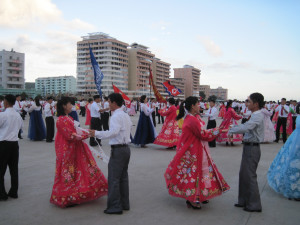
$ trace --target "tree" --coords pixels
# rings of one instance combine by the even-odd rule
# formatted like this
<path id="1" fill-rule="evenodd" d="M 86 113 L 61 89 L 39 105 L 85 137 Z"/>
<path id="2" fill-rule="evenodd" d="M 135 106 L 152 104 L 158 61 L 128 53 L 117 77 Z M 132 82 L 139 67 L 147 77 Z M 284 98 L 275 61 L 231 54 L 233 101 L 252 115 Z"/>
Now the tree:
<path id="1" fill-rule="evenodd" d="M 202 97 L 203 101 L 206 97 L 206 96 L 204 92 L 202 91 L 199 92 L 200 97 Z"/>
<path id="2" fill-rule="evenodd" d="M 210 96 L 209 95 L 208 101 L 214 100 L 215 101 L 216 101 L 218 97 L 214 95 Z"/>
<path id="3" fill-rule="evenodd" d="M 25 99 L 29 97 L 28 96 L 27 93 L 23 92 L 20 94 L 21 98 L 21 99 Z"/>

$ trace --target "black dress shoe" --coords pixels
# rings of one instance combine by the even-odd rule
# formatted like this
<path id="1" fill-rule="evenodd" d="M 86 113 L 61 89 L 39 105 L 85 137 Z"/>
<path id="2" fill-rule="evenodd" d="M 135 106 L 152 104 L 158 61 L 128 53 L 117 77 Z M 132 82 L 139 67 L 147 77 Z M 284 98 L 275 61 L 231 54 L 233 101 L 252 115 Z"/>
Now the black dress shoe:
<path id="1" fill-rule="evenodd" d="M 116 214 L 120 215 L 124 213 L 121 211 L 113 212 L 109 212 L 107 209 L 103 211 L 105 212 L 103 213 L 108 214 Z"/>
<path id="2" fill-rule="evenodd" d="M 208 204 L 210 202 L 207 200 L 205 201 L 203 201 L 202 204 Z"/>
<path id="3" fill-rule="evenodd" d="M 123 210 L 128 211 L 131 209 L 129 208 L 123 208 Z"/>
<path id="4" fill-rule="evenodd" d="M 277 143 L 280 141 L 276 140 L 273 142 Z"/>
<path id="5" fill-rule="evenodd" d="M 17 138 L 22 139 L 23 139 L 21 136 Z"/>
<path id="6" fill-rule="evenodd" d="M 261 208 L 260 210 L 252 210 L 245 207 L 243 210 L 249 212 L 262 212 Z"/>
<path id="7" fill-rule="evenodd" d="M 242 208 L 246 206 L 236 203 L 238 204 L 234 204 L 235 207 L 241 207 Z"/>
<path id="8" fill-rule="evenodd" d="M 7 201 L 8 197 L 6 196 L 1 196 L 0 199 L 0 201 Z"/>
<path id="9" fill-rule="evenodd" d="M 7 195 L 11 198 L 17 199 L 18 198 L 18 194 L 7 193 L 9 194 Z"/>

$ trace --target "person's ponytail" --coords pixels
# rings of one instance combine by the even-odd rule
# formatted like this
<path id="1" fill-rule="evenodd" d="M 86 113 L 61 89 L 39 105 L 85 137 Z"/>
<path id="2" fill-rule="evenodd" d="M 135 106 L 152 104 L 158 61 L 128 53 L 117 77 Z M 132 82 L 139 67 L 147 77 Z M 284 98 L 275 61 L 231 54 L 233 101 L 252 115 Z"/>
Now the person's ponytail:
<path id="1" fill-rule="evenodd" d="M 184 106 L 186 101 L 184 101 L 180 104 L 179 111 L 179 112 L 176 118 L 176 120 L 179 120 L 184 117 L 185 111 Z"/>

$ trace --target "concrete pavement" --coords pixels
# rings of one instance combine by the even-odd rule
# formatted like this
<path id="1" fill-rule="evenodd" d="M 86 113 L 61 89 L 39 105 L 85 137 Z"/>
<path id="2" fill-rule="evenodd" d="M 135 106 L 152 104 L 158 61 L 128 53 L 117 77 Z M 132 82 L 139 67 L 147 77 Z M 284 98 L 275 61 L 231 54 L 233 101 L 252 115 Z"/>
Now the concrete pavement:
<path id="1" fill-rule="evenodd" d="M 27 139 L 28 115 L 25 120 L 24 139 L 20 141 L 19 182 L 19 198 L 0 203 L 0 224 L 7 225 L 22 224 L 26 225 L 37 224 L 73 224 L 123 224 L 141 224 L 145 225 L 176 224 L 208 224 L 265 225 L 300 224 L 300 202 L 290 201 L 274 192 L 268 185 L 266 175 L 270 164 L 283 144 L 265 144 L 261 145 L 262 154 L 258 169 L 258 180 L 263 208 L 263 213 L 249 213 L 233 206 L 237 202 L 238 184 L 238 175 L 242 152 L 242 144 L 231 147 L 218 144 L 216 148 L 211 148 L 211 154 L 219 170 L 231 187 L 229 191 L 221 196 L 211 200 L 209 204 L 203 205 L 201 210 L 193 210 L 186 207 L 184 199 L 172 197 L 168 194 L 163 176 L 166 168 L 175 154 L 175 150 L 167 150 L 163 147 L 151 144 L 146 148 L 138 148 L 132 144 L 131 148 L 132 154 L 129 168 L 130 190 L 131 210 L 121 215 L 107 215 L 102 212 L 106 207 L 106 197 L 71 208 L 61 209 L 49 203 L 54 178 L 55 166 L 55 154 L 54 143 L 38 142 L 32 142 Z M 107 165 L 100 160 L 96 161 L 103 172 L 107 177 Z M 110 148 L 107 140 L 103 140 L 103 149 L 109 156 Z M 10 186 L 10 178 L 8 170 L 5 179 L 7 191 Z M 130 118 L 137 125 L 138 115 Z M 157 125 L 157 131 L 161 131 L 161 125 Z M 86 120 L 80 116 L 81 124 Z M 135 134 L 135 126 L 131 133 Z"/>

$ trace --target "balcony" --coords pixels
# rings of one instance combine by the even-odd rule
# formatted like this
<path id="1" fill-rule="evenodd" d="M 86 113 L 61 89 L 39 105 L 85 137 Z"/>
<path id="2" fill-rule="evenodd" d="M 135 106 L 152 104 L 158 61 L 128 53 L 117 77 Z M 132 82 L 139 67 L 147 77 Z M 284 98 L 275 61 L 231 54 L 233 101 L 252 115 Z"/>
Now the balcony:
<path id="1" fill-rule="evenodd" d="M 19 64 L 23 63 L 19 60 L 15 59 L 8 59 L 7 62 Z"/>
<path id="2" fill-rule="evenodd" d="M 7 74 L 7 77 L 12 77 L 19 78 L 23 78 L 23 75 L 21 74 L 17 74 L 11 73 L 13 74 Z"/>
<path id="3" fill-rule="evenodd" d="M 15 67 L 9 66 L 8 65 L 7 70 L 12 71 L 20 71 L 23 69 L 19 67 Z"/>
<path id="4" fill-rule="evenodd" d="M 5 83 L 9 84 L 22 85 L 25 83 L 22 81 L 8 81 Z"/>

